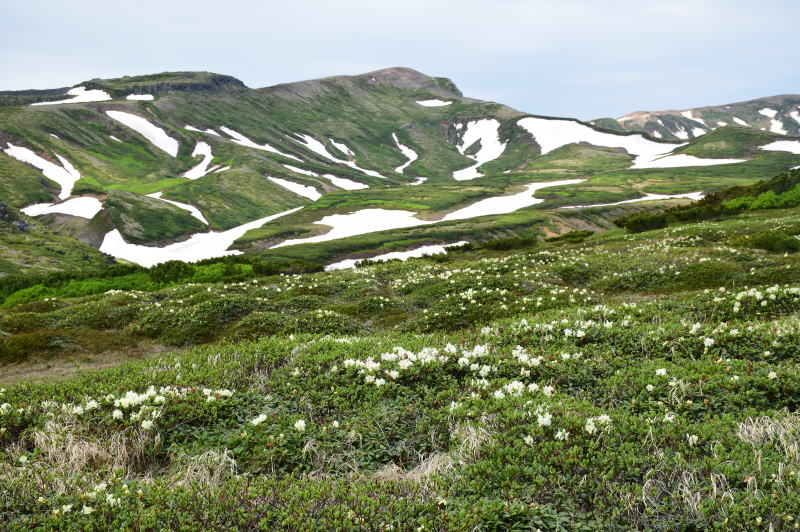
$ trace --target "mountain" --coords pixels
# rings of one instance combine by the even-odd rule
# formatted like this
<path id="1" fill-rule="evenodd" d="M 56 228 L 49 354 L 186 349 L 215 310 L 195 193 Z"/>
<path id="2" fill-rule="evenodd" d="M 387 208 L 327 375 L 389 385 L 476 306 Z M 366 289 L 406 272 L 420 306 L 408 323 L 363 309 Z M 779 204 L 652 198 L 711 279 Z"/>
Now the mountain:
<path id="1" fill-rule="evenodd" d="M 645 132 L 657 138 L 672 140 L 684 140 L 696 138 L 712 130 L 730 125 L 737 125 L 784 135 L 800 136 L 800 95 L 779 95 L 723 105 L 693 108 L 684 110 L 650 111 L 636 111 L 615 119 L 603 118 L 590 121 L 593 125 L 616 131 Z"/>
<path id="2" fill-rule="evenodd" d="M 725 187 L 768 177 L 800 164 L 798 141 L 783 134 L 731 124 L 684 143 L 652 136 L 566 118 L 531 115 L 498 103 L 466 98 L 451 80 L 399 67 L 353 76 L 337 76 L 253 89 L 231 76 L 205 72 L 177 72 L 87 81 L 73 88 L 0 92 L 0 197 L 29 224 L 32 220 L 92 255 L 97 249 L 117 259 L 147 266 L 173 259 L 190 261 L 242 252 L 256 253 L 265 260 L 299 260 L 326 263 L 433 244 L 486 240 L 502 236 L 543 237 L 574 229 L 604 229 L 619 210 L 647 208 L 655 201 L 695 197 Z M 0 274 L 26 271 L 31 265 L 18 261 L 0 267 Z M 77 265 L 67 260 L 49 267 L 67 270 Z M 791 111 L 772 102 L 778 119 Z"/>
<path id="3" fill-rule="evenodd" d="M 726 125 L 681 143 L 564 118 L 544 117 L 465 97 L 450 81 L 399 68 L 254 89 L 219 73 L 173 73 L 86 82 L 73 88 L 0 94 L 0 480 L 2 519 L 10 530 L 783 530 L 796 527 L 800 513 L 800 168 L 800 138 L 740 125 Z"/>

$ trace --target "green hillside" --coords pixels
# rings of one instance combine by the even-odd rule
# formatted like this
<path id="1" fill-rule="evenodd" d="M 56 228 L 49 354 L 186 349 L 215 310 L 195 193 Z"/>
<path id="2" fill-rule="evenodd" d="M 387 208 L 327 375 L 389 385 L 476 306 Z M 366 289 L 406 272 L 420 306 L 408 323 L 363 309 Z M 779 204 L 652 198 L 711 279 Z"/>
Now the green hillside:
<path id="1" fill-rule="evenodd" d="M 337 76 L 252 90 L 231 76 L 204 72 L 177 72 L 86 81 L 79 87 L 107 95 L 99 102 L 44 104 L 72 97 L 67 90 L 0 92 L 0 190 L 9 206 L 22 208 L 41 203 L 57 203 L 39 221 L 64 238 L 74 238 L 115 255 L 120 262 L 136 261 L 140 251 L 103 246 L 107 236 L 118 229 L 126 245 L 168 247 L 200 233 L 234 230 L 232 246 L 200 253 L 209 258 L 235 250 L 258 252 L 262 260 L 303 260 L 325 263 L 428 243 L 479 242 L 504 236 L 541 237 L 584 227 L 604 230 L 619 212 L 584 221 L 582 214 L 558 209 L 633 200 L 650 193 L 676 195 L 694 192 L 710 193 L 730 185 L 744 185 L 800 165 L 797 153 L 761 149 L 772 142 L 793 137 L 736 125 L 718 128 L 683 145 L 658 141 L 651 130 L 640 141 L 609 123 L 586 124 L 568 119 L 549 118 L 555 129 L 533 134 L 520 125 L 528 115 L 499 104 L 464 97 L 452 81 L 397 67 L 355 76 Z M 365 226 L 361 235 L 319 244 L 270 248 L 286 240 L 325 234 L 330 228 L 316 223 L 326 216 L 350 214 L 363 209 L 405 210 L 430 223 L 481 200 L 518 194 L 526 184 L 577 178 L 583 182 L 536 191 L 540 204 L 463 220 L 439 222 L 412 228 L 375 231 Z M 654 150 L 703 159 L 696 164 L 639 165 L 639 149 Z M 73 199 L 96 198 L 100 212 L 91 220 L 66 206 Z M 580 130 L 574 142 L 558 140 L 560 126 Z M 67 270 L 73 263 L 47 260 L 40 269 Z M 277 218 L 248 231 L 237 228 L 268 216 Z M 7 271 L 27 269 L 18 258 L 8 257 Z M 184 256 L 165 249 L 162 261 Z M 70 195 L 59 179 L 75 181 Z M 458 172 L 474 165 L 476 170 L 464 178 Z M 714 164 L 714 159 L 736 159 L 732 164 Z"/>

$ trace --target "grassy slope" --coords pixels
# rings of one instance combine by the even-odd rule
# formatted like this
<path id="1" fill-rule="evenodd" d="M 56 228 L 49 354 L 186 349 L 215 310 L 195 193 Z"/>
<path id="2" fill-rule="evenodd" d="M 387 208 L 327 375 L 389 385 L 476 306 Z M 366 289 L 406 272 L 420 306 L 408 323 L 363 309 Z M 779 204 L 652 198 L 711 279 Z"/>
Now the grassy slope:
<path id="1" fill-rule="evenodd" d="M 8 499 L 4 517 L 11 527 L 88 528 L 287 528 L 313 522 L 313 528 L 353 528 L 367 523 L 378 528 L 480 529 L 539 528 L 588 529 L 785 528 L 800 512 L 800 483 L 792 446 L 796 441 L 799 338 L 797 288 L 767 288 L 777 283 L 800 284 L 798 255 L 772 254 L 735 246 L 739 235 L 777 226 L 800 234 L 797 209 L 744 215 L 721 222 L 685 225 L 633 236 L 612 230 L 578 245 L 555 243 L 524 252 L 455 254 L 443 261 L 425 260 L 376 266 L 355 271 L 268 278 L 254 282 L 180 286 L 153 293 L 128 292 L 54 301 L 0 311 L 1 328 L 94 332 L 178 343 L 224 339 L 259 339 L 238 344 L 222 343 L 134 362 L 60 382 L 20 383 L 5 390 L 0 485 Z M 152 385 L 155 390 L 130 407 L 114 401 L 129 391 L 144 393 Z M 348 360 L 379 362 L 365 372 Z"/>
<path id="2" fill-rule="evenodd" d="M 39 220 L 27 217 L 16 211 L 7 209 L 0 202 L 0 277 L 15 274 L 40 274 L 55 271 L 68 271 L 81 268 L 88 270 L 108 265 L 111 259 L 94 248 L 69 237 L 55 234 Z"/>
<path id="3" fill-rule="evenodd" d="M 127 192 L 113 191 L 106 200 L 105 204 L 114 222 L 114 226 L 118 229 L 127 242 L 137 244 L 168 241 L 181 238 L 197 232 L 206 231 L 206 226 L 201 221 L 194 217 L 187 211 L 159 199 L 151 198 Z"/>
<path id="4" fill-rule="evenodd" d="M 0 151 L 0 175 L 5 176 L 0 181 L 0 197 L 11 206 L 20 207 L 36 203 L 42 203 L 52 201 L 53 192 L 57 192 L 55 183 L 50 182 L 37 170 L 5 154 Z"/>

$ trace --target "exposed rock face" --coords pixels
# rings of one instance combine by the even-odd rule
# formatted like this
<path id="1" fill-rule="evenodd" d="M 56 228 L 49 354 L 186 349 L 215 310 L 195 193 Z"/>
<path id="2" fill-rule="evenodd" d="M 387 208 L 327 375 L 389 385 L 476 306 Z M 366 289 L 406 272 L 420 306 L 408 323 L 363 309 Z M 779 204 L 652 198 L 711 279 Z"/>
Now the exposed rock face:
<path id="1" fill-rule="evenodd" d="M 94 79 L 81 84 L 88 89 L 100 89 L 108 92 L 115 97 L 125 96 L 131 94 L 155 94 L 174 91 L 185 92 L 238 92 L 247 89 L 246 85 L 235 77 L 209 72 L 168 72 L 164 73 L 144 76 L 134 76 L 111 79 Z"/>
<path id="2" fill-rule="evenodd" d="M 64 88 L 37 90 L 32 89 L 26 90 L 0 91 L 0 107 L 17 106 L 29 105 L 33 103 L 52 100 L 65 95 L 70 87 L 62 87 Z"/>
<path id="3" fill-rule="evenodd" d="M 25 232 L 30 225 L 30 224 L 19 216 L 14 210 L 4 203 L 0 202 L 0 231 L 21 232 Z"/>

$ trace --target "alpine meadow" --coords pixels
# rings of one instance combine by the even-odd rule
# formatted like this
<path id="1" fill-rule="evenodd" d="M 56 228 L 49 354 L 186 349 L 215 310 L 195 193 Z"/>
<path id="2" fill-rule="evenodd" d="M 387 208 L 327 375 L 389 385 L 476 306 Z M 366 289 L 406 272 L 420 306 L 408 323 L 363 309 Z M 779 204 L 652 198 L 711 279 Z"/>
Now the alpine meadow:
<path id="1" fill-rule="evenodd" d="M 637 76 L 629 77 L 631 108 L 617 119 L 598 105 L 594 120 L 539 114 L 473 96 L 457 80 L 403 66 L 253 88 L 228 72 L 196 70 L 98 77 L 56 88 L 3 87 L 0 96 L 0 524 L 3 530 L 343 530 L 399 531 L 800 530 L 800 94 L 765 94 L 741 102 L 699 101 L 700 107 L 638 111 Z M 215 41 L 227 58 L 253 26 L 244 20 L 238 37 L 225 28 Z M 686 76 L 685 97 L 675 88 L 663 108 L 685 103 L 703 81 Z M 341 27 L 330 51 L 358 39 L 360 56 L 370 44 Z M 586 75 L 587 98 L 607 77 Z M 163 15 L 178 29 L 183 24 L 166 1 Z M 0 53 L 0 65 L 22 51 L 28 44 Z M 268 71 L 276 57 L 264 55 L 257 68 Z M 134 14 L 113 24 L 146 24 Z M 109 47 L 123 55 L 123 32 Z M 443 22 L 434 29 L 450 36 L 455 30 Z M 422 43 L 432 27 L 420 21 Z M 180 38 L 164 34 L 164 47 Z M 693 67 L 704 68 L 701 49 Z"/>

